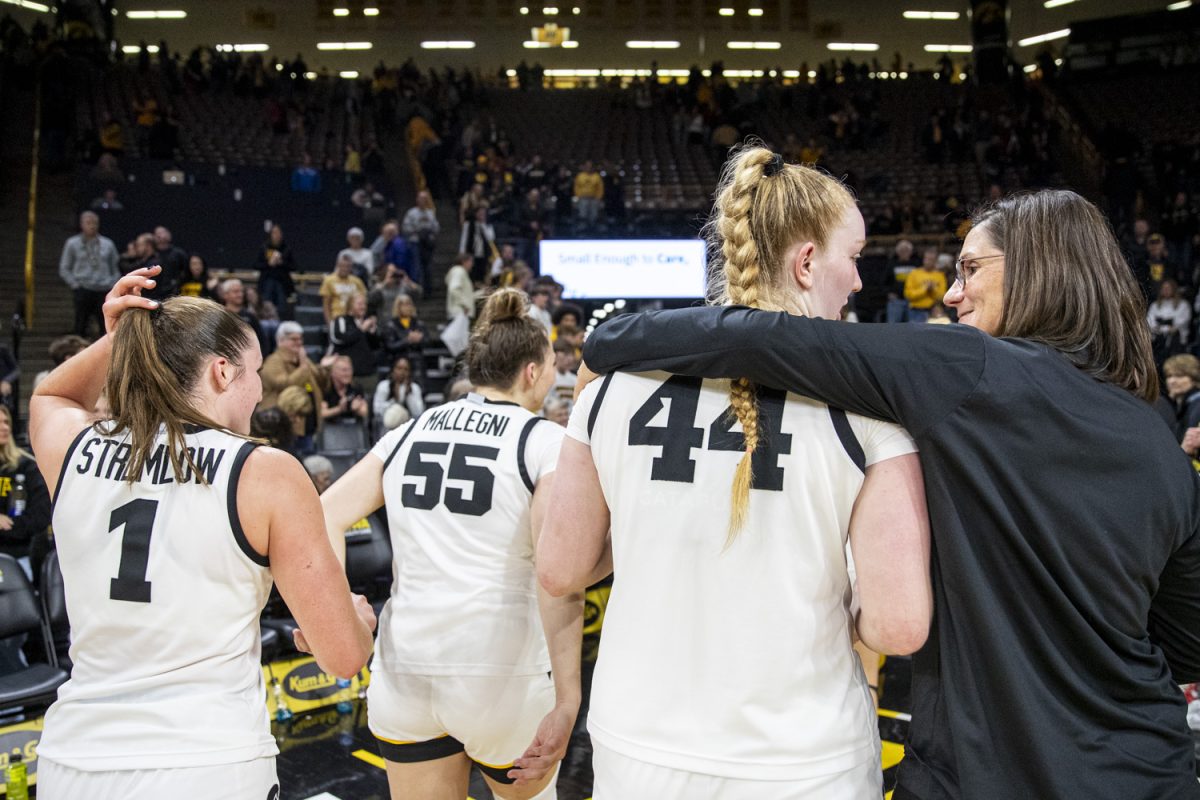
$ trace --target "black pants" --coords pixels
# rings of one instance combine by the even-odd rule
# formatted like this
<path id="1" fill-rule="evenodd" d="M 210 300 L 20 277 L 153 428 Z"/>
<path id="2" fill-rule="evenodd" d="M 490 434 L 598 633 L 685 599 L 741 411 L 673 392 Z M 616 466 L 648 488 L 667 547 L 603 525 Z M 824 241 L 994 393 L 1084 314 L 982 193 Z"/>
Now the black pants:
<path id="1" fill-rule="evenodd" d="M 84 337 L 88 336 L 87 330 L 89 320 L 93 318 L 97 320 L 98 330 L 98 337 L 104 335 L 105 329 L 102 309 L 106 292 L 75 288 L 73 292 L 73 296 L 75 315 L 75 334 Z"/>

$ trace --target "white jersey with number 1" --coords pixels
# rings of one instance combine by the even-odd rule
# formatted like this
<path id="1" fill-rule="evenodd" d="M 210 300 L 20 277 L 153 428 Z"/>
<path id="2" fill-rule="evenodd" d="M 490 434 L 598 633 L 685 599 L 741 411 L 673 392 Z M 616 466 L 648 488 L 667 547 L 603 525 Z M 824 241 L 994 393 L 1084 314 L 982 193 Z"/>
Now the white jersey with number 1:
<path id="1" fill-rule="evenodd" d="M 278 749 L 270 731 L 260 660 L 259 617 L 272 583 L 267 560 L 248 545 L 237 514 L 237 485 L 244 462 L 255 445 L 221 431 L 204 430 L 186 435 L 186 445 L 208 485 L 189 472 L 176 482 L 161 434 L 137 481 L 124 481 L 131 453 L 127 438 L 102 436 L 89 427 L 79 434 L 64 459 L 52 516 L 71 626 L 73 674 L 46 715 L 39 756 L 82 771 L 143 770 L 232 764 L 275 755 Z"/>
<path id="2" fill-rule="evenodd" d="M 733 476 L 744 449 L 742 431 L 729 409 L 729 384 L 657 373 L 613 375 L 589 384 L 572 413 L 567 434 L 589 446 L 611 514 L 614 583 L 607 610 L 587 721 L 595 742 L 628 758 L 672 769 L 745 780 L 803 780 L 850 771 L 879 756 L 874 707 L 851 646 L 850 587 L 845 552 L 851 513 L 868 465 L 916 450 L 911 438 L 898 426 L 862 418 L 783 392 L 760 390 L 758 402 L 761 437 L 753 462 L 754 478 L 745 526 L 726 548 Z"/>

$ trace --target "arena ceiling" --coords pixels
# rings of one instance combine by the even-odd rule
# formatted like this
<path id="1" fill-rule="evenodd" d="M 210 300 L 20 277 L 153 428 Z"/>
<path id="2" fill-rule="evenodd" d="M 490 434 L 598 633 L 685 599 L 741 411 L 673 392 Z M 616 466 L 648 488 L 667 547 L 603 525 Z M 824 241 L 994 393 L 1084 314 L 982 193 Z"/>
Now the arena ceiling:
<path id="1" fill-rule="evenodd" d="M 931 67 L 942 55 L 926 46 L 953 46 L 951 57 L 961 62 L 971 56 L 962 50 L 971 43 L 968 3 L 960 0 L 536 0 L 133 0 L 101 0 L 114 11 L 114 33 L 123 46 L 166 40 L 172 49 L 185 53 L 198 44 L 254 45 L 283 60 L 300 53 L 311 69 L 366 70 L 381 61 L 396 64 L 411 56 L 422 66 L 465 65 L 491 70 L 525 60 L 554 68 L 644 68 L 654 61 L 664 70 L 723 60 L 728 68 L 793 68 L 833 57 L 891 61 L 895 52 L 919 68 Z M 1017 60 L 1028 63 L 1043 47 L 1061 48 L 1065 38 L 1042 44 L 1018 44 L 1022 39 L 1066 30 L 1076 21 L 1166 9 L 1173 0 L 1009 0 L 1011 40 Z M 0 0 L 0 8 L 26 20 L 41 16 L 27 0 Z M 554 41 L 567 29 L 567 46 L 531 46 L 539 37 Z M 904 11 L 935 12 L 958 18 L 905 18 Z M 872 46 L 878 50 L 830 50 L 830 44 Z M 458 45 L 430 50 L 428 43 Z M 146 18 L 144 12 L 175 12 Z M 668 47 L 631 47 L 630 42 Z"/>

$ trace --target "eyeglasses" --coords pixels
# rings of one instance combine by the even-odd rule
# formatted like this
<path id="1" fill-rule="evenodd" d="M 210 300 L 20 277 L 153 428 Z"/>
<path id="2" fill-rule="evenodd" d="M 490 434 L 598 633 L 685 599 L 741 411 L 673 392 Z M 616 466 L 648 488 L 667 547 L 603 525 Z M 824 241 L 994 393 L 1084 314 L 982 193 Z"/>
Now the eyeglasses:
<path id="1" fill-rule="evenodd" d="M 955 283 L 964 289 L 968 281 L 980 268 L 978 262 L 999 258 L 1003 258 L 1005 254 L 996 254 L 994 255 L 979 257 L 972 257 L 965 260 L 960 257 L 955 262 Z"/>

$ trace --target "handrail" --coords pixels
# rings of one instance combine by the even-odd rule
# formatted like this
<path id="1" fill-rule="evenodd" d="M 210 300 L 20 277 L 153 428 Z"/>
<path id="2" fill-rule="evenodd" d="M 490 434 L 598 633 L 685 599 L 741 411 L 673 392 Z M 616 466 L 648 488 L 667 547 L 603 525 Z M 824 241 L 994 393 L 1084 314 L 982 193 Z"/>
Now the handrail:
<path id="1" fill-rule="evenodd" d="M 41 71 L 39 68 L 35 91 L 35 104 L 31 168 L 24 267 L 25 295 L 25 327 L 32 327 L 34 322 L 35 290 L 35 280 L 34 259 L 37 193 L 39 174 L 39 162 L 41 119 L 41 98 L 42 92 Z"/>

